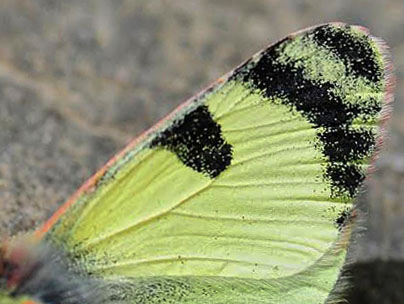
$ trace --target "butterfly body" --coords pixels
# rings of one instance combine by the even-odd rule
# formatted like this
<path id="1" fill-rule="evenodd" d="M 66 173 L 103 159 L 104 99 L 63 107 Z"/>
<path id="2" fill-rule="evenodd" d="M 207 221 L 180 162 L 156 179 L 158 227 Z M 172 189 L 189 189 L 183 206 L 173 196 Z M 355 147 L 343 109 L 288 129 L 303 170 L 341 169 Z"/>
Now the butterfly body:
<path id="1" fill-rule="evenodd" d="M 142 303 L 146 304 L 169 303 L 333 303 L 341 298 L 336 282 L 344 262 L 349 235 L 353 201 L 370 167 L 370 162 L 380 144 L 384 121 L 387 117 L 392 85 L 384 46 L 361 28 L 336 23 L 318 26 L 293 34 L 262 51 L 190 100 L 116 156 L 78 191 L 35 235 L 31 248 L 23 252 L 44 252 L 36 263 L 45 266 L 55 260 L 63 275 L 56 292 L 44 300 L 45 286 L 32 276 L 16 281 L 4 290 L 5 297 L 30 297 L 42 304 L 77 303 Z M 35 260 L 30 253 L 15 258 L 17 267 L 0 275 L 11 283 L 19 267 L 30 274 L 25 260 Z M 3 264 L 7 264 L 20 246 L 3 246 Z M 36 286 L 28 290 L 21 288 L 24 284 Z"/>

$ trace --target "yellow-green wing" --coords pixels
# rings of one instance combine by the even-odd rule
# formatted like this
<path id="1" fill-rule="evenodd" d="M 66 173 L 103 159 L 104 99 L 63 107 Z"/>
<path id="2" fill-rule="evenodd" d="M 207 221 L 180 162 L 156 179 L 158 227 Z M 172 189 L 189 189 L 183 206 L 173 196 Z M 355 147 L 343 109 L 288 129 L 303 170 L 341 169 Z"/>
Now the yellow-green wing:
<path id="1" fill-rule="evenodd" d="M 8 294 L 3 292 L 4 291 L 0 291 L 0 303 L 3 304 L 43 304 L 35 300 L 35 301 L 32 299 L 24 297 L 17 297 L 19 298 L 12 297 Z"/>
<path id="2" fill-rule="evenodd" d="M 328 24 L 309 29 L 290 36 L 262 51 L 184 105 L 116 158 L 54 219 L 55 223 L 45 234 L 45 239 L 67 251 L 71 257 L 87 273 L 110 282 L 111 303 L 178 303 L 324 303 L 333 289 L 345 256 L 345 244 L 340 237 L 354 199 L 367 171 L 381 134 L 381 121 L 385 118 L 389 87 L 388 69 L 381 43 L 370 37 L 364 29 L 340 24 Z"/>

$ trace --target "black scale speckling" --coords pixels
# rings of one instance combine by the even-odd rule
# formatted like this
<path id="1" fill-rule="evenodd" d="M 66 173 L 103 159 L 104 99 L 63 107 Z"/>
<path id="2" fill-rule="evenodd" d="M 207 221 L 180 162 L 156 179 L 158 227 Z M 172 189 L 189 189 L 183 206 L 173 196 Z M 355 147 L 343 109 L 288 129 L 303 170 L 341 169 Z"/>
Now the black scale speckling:
<path id="1" fill-rule="evenodd" d="M 346 225 L 348 223 L 351 216 L 351 209 L 344 209 L 339 215 L 337 219 L 335 220 L 335 224 L 338 230 L 342 230 Z"/>
<path id="2" fill-rule="evenodd" d="M 361 38 L 353 36 L 343 28 L 334 27 L 329 25 L 325 25 L 317 28 L 313 32 L 313 38 L 318 44 L 327 48 L 340 58 L 346 65 L 350 67 L 352 73 L 356 76 L 362 76 L 370 81 L 377 82 L 381 81 L 383 77 L 383 72 L 380 68 L 377 62 L 373 51 L 368 42 L 366 37 L 361 37 Z M 349 25 L 345 27 L 349 29 Z"/>
<path id="3" fill-rule="evenodd" d="M 296 67 L 294 63 L 286 64 L 280 63 L 279 59 L 280 54 L 291 38 L 286 38 L 266 50 L 256 64 L 248 62 L 235 71 L 232 78 L 240 78 L 262 92 L 267 97 L 277 97 L 281 99 L 282 103 L 298 111 L 312 123 L 315 128 L 319 128 L 318 137 L 323 144 L 321 148 L 323 154 L 329 161 L 324 175 L 326 179 L 330 181 L 333 196 L 347 195 L 352 198 L 357 192 L 360 185 L 364 178 L 364 174 L 357 163 L 373 151 L 375 144 L 375 135 L 368 130 L 351 127 L 353 120 L 359 116 L 367 115 L 370 117 L 377 114 L 381 110 L 381 106 L 375 102 L 371 102 L 371 106 L 366 108 L 362 105 L 346 103 L 332 91 L 337 84 L 323 81 L 305 80 L 303 68 Z M 336 48 L 335 54 L 344 60 L 352 63 L 352 73 L 371 76 L 366 73 L 376 69 L 374 74 L 378 75 L 382 73 L 371 52 L 364 42 L 358 43 L 346 33 L 339 35 L 327 35 L 328 26 L 317 28 L 315 33 L 322 33 L 329 45 L 338 45 L 341 41 L 345 41 L 344 45 L 349 46 L 345 53 L 343 48 Z M 362 55 L 367 57 L 363 59 L 364 65 L 355 64 L 355 58 L 351 58 L 356 46 Z M 382 76 L 375 77 L 374 82 Z M 337 41 L 332 39 L 344 39 Z"/>
<path id="4" fill-rule="evenodd" d="M 174 122 L 172 126 L 160 133 L 151 143 L 151 148 L 159 147 L 163 147 L 176 154 L 182 163 L 198 172 L 208 175 L 211 178 L 215 178 L 230 165 L 232 158 L 232 146 L 223 139 L 220 125 L 214 121 L 207 106 L 201 105 L 180 119 Z"/>

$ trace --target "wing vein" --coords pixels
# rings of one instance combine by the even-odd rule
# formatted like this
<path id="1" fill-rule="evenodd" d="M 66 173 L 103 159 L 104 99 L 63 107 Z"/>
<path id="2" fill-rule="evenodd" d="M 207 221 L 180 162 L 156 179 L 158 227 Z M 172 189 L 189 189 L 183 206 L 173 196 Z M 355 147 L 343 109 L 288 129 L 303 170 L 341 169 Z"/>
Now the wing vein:
<path id="1" fill-rule="evenodd" d="M 261 223 L 296 223 L 296 220 L 273 219 L 264 219 L 260 218 L 256 219 L 251 218 L 247 218 L 240 216 L 241 217 L 223 216 L 214 216 L 198 214 L 194 214 L 182 211 L 176 211 L 171 214 L 175 215 L 194 218 L 205 219 L 209 220 L 230 221 L 240 221 L 248 223 L 248 222 Z M 318 224 L 327 223 L 323 221 L 316 221 L 310 220 L 312 221 L 304 220 L 299 220 L 299 223 L 311 224 L 315 223 Z"/>
<path id="2" fill-rule="evenodd" d="M 145 264 L 154 264 L 170 262 L 174 262 L 195 261 L 217 262 L 226 263 L 231 263 L 248 265 L 263 266 L 269 267 L 272 266 L 271 264 L 247 261 L 245 261 L 238 259 L 222 258 L 218 257 L 198 256 L 190 256 L 174 255 L 176 256 L 171 256 L 151 258 L 147 259 L 137 260 L 130 260 L 126 262 L 122 263 L 114 263 L 116 264 L 106 266 L 104 265 L 101 267 L 96 267 L 97 271 L 101 270 L 105 271 L 106 270 L 113 269 L 119 267 L 127 267 Z"/>
<path id="3" fill-rule="evenodd" d="M 137 229 L 168 214 L 194 197 L 199 194 L 208 189 L 212 182 L 210 180 L 206 185 L 202 187 L 173 206 L 161 212 L 143 219 L 131 225 L 119 230 L 114 231 L 101 237 L 95 238 L 87 242 L 84 247 L 87 248 L 98 243 L 121 234 L 129 232 Z"/>
<path id="4" fill-rule="evenodd" d="M 275 151 L 267 152 L 253 156 L 253 157 L 243 159 L 236 162 L 232 162 L 232 168 L 243 164 L 252 161 L 257 160 L 264 157 L 274 156 L 276 155 L 292 149 L 295 151 L 301 150 L 305 150 L 311 147 L 307 146 L 302 146 L 300 147 L 289 147 Z M 283 164 L 278 163 L 278 165 L 281 165 L 283 169 L 285 166 L 289 166 L 300 165 L 298 166 L 307 165 L 316 165 L 321 164 L 324 162 L 322 160 L 316 159 L 315 158 L 311 161 L 301 162 L 302 161 L 295 162 L 281 163 Z M 271 164 L 272 166 L 275 164 Z"/>

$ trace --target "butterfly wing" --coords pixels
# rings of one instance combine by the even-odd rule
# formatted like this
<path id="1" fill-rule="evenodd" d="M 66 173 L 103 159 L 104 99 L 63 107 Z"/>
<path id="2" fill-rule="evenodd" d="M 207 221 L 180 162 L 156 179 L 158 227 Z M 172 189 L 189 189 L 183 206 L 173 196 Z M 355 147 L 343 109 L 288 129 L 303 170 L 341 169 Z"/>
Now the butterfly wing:
<path id="1" fill-rule="evenodd" d="M 2 292 L 0 292 L 0 303 L 5 304 L 41 304 L 43 303 L 39 303 L 32 301 L 34 300 L 23 298 L 13 298 L 11 297 L 7 294 L 2 294 Z"/>
<path id="2" fill-rule="evenodd" d="M 134 303 L 322 303 L 333 288 L 345 256 L 345 242 L 341 241 L 341 234 L 356 194 L 368 170 L 382 131 L 381 123 L 386 117 L 386 105 L 390 97 L 390 85 L 384 47 L 362 28 L 335 24 L 326 24 L 291 35 L 259 53 L 182 106 L 151 130 L 131 144 L 100 171 L 37 232 L 55 246 L 63 248 L 88 274 L 120 282 L 109 288 Z"/>

